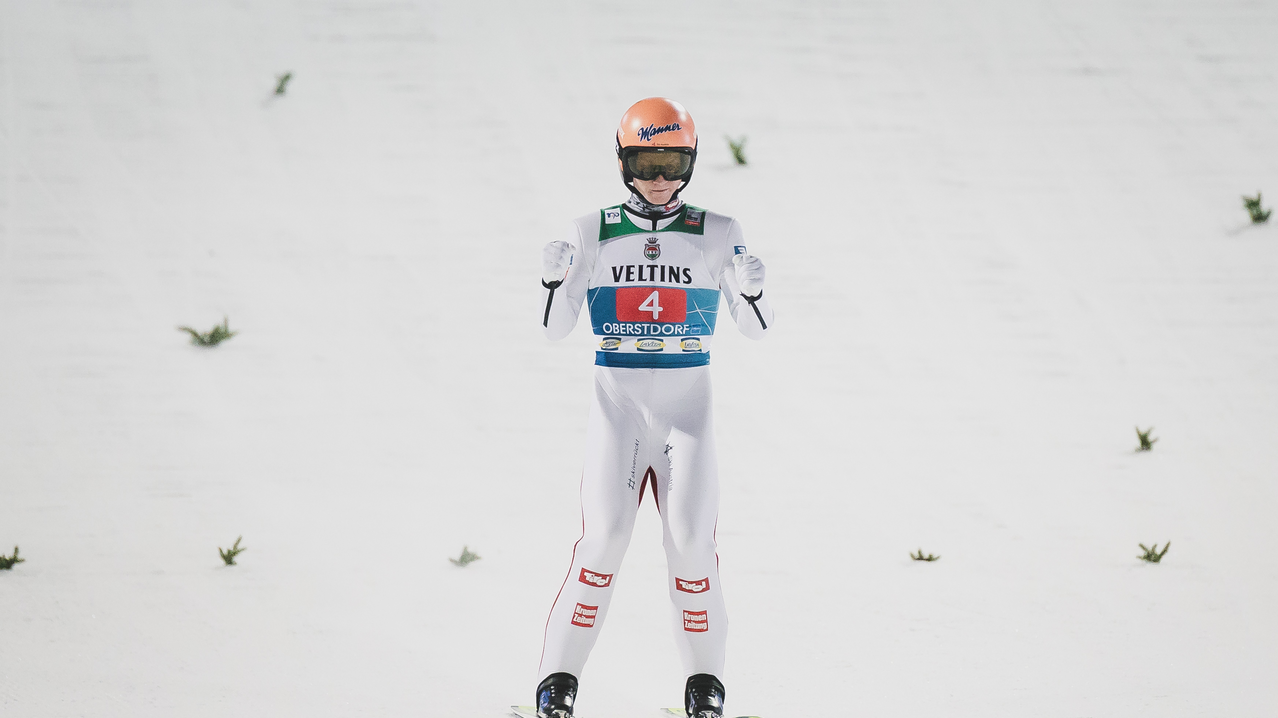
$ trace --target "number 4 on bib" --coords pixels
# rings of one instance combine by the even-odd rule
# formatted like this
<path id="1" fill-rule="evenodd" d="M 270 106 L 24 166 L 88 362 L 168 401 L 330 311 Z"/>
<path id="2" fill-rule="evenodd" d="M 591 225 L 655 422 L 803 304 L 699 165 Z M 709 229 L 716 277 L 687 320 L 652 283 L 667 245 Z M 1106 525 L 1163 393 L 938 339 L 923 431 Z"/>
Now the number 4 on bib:
<path id="1" fill-rule="evenodd" d="M 660 305 L 660 292 L 654 290 L 644 302 L 639 307 L 639 311 L 652 312 L 652 321 L 657 322 L 662 308 Z"/>
<path id="2" fill-rule="evenodd" d="M 623 287 L 616 290 L 616 313 L 618 321 L 627 322 L 674 323 L 683 323 L 687 317 L 687 294 L 683 289 L 662 287 Z"/>

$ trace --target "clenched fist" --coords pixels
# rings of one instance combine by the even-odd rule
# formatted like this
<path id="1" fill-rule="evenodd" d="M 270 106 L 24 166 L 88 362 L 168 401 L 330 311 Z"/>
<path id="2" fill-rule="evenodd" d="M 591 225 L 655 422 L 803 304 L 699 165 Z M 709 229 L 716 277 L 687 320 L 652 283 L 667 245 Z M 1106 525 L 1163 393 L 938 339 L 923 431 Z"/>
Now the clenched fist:
<path id="1" fill-rule="evenodd" d="M 762 262 L 759 258 L 749 254 L 740 254 L 734 256 L 732 260 L 736 268 L 736 277 L 742 293 L 749 297 L 756 297 L 762 293 L 766 271 Z"/>
<path id="2" fill-rule="evenodd" d="M 572 246 L 566 241 L 554 241 L 544 246 L 542 259 L 543 269 L 542 279 L 544 283 L 561 282 L 565 277 L 571 264 L 572 254 Z"/>

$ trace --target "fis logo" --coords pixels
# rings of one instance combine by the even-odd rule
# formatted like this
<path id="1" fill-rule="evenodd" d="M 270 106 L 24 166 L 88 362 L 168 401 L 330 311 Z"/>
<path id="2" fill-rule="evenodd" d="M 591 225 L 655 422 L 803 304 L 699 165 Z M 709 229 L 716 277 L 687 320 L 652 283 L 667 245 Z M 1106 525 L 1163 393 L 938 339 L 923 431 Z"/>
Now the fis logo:
<path id="1" fill-rule="evenodd" d="M 691 611 L 683 610 L 684 631 L 689 632 L 708 632 L 708 622 L 707 611 Z"/>
<path id="2" fill-rule="evenodd" d="M 604 209 L 604 224 L 617 224 L 621 223 L 621 208 Z"/>
<path id="3" fill-rule="evenodd" d="M 678 131 L 683 128 L 677 123 L 671 123 L 659 127 L 652 124 L 638 130 L 638 137 L 640 141 L 647 142 L 657 135 L 673 131 Z"/>
<path id="4" fill-rule="evenodd" d="M 582 567 L 579 577 L 580 582 L 587 585 L 602 588 L 608 587 L 612 580 L 614 574 L 604 574 L 596 573 Z"/>
<path id="5" fill-rule="evenodd" d="M 660 257 L 661 253 L 661 249 L 657 237 L 646 239 L 646 244 L 644 248 L 644 254 L 647 259 L 654 261 Z"/>
<path id="6" fill-rule="evenodd" d="M 574 614 L 571 623 L 576 626 L 590 628 L 594 627 L 598 610 L 598 606 L 588 606 L 577 602 L 574 610 Z"/>
<path id="7" fill-rule="evenodd" d="M 700 580 L 692 581 L 687 580 L 676 577 L 675 581 L 677 590 L 688 593 L 698 594 L 709 590 L 709 581 L 708 577 L 704 578 Z"/>

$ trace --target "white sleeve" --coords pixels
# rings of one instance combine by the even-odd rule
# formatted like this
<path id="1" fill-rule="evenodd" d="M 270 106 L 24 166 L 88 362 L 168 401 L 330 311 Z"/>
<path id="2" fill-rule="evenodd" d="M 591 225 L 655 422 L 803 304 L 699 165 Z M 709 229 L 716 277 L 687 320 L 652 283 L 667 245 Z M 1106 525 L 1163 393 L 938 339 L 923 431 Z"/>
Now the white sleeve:
<path id="1" fill-rule="evenodd" d="M 736 267 L 732 261 L 736 247 L 744 248 L 745 244 L 742 231 L 738 222 L 734 219 L 730 223 L 719 279 L 720 289 L 728 305 L 729 310 L 739 329 L 745 336 L 756 340 L 764 338 L 773 325 L 774 315 L 764 291 L 756 297 L 747 298 L 742 292 L 736 278 Z"/>
<path id="2" fill-rule="evenodd" d="M 593 260 L 583 240 L 579 223 L 574 221 L 565 240 L 572 246 L 572 254 L 567 275 L 561 283 L 548 285 L 543 281 L 543 305 L 542 322 L 545 336 L 552 341 L 566 337 L 576 325 L 580 311 L 587 294 L 589 281 L 593 268 Z"/>

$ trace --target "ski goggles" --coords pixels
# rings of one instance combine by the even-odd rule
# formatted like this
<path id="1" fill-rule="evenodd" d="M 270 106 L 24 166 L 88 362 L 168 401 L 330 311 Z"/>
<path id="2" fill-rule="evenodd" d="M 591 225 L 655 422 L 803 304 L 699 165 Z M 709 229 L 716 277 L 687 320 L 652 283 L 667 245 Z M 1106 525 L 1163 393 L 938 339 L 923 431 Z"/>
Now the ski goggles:
<path id="1" fill-rule="evenodd" d="M 655 180 L 659 175 L 670 181 L 684 180 L 691 175 L 695 158 L 695 150 L 688 148 L 646 148 L 624 148 L 621 153 L 621 159 L 627 172 L 635 178 L 646 181 Z"/>

